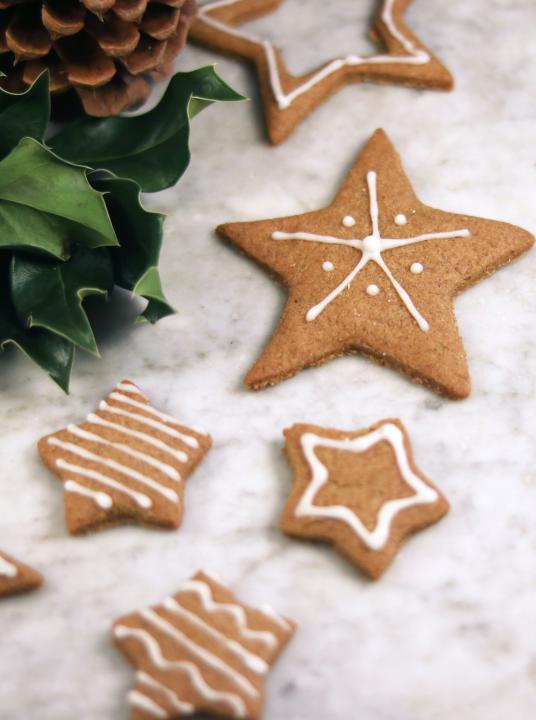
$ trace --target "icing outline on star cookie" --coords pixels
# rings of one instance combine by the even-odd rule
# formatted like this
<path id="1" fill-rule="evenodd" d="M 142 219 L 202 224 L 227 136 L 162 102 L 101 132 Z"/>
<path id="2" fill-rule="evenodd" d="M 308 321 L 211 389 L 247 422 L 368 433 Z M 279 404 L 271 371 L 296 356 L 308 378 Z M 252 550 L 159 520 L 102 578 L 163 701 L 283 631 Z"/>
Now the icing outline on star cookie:
<path id="1" fill-rule="evenodd" d="M 382 256 L 382 252 L 434 239 L 447 239 L 466 238 L 470 236 L 470 231 L 466 229 L 452 231 L 429 233 L 407 238 L 385 238 L 381 236 L 379 225 L 379 211 L 377 195 L 377 173 L 371 169 L 366 176 L 369 195 L 369 211 L 372 230 L 370 235 L 362 239 L 356 238 L 345 239 L 340 237 L 321 235 L 305 232 L 296 232 L 290 233 L 278 231 L 274 231 L 271 236 L 273 240 L 298 240 L 339 245 L 355 248 L 361 252 L 361 258 L 350 273 L 321 301 L 308 310 L 305 317 L 307 322 L 313 322 L 326 308 L 335 299 L 346 289 L 365 266 L 371 261 L 377 264 L 387 277 L 410 314 L 423 332 L 427 332 L 430 328 L 429 324 L 416 307 L 408 293 L 395 278 Z M 371 284 L 366 292 L 372 296 L 377 296 L 377 286 Z"/>
<path id="2" fill-rule="evenodd" d="M 252 34 L 241 31 L 229 26 L 210 16 L 211 11 L 224 7 L 236 4 L 240 0 L 216 0 L 203 5 L 199 10 L 198 21 L 202 21 L 213 28 L 263 47 L 267 63 L 271 90 L 279 109 L 283 110 L 289 108 L 296 98 L 306 93 L 323 80 L 346 66 L 352 66 L 372 64 L 385 64 L 389 63 L 422 65 L 430 62 L 431 58 L 430 54 L 423 49 L 417 48 L 410 38 L 406 37 L 397 25 L 393 17 L 393 8 L 394 0 L 384 0 L 380 16 L 390 35 L 401 44 L 405 51 L 406 55 L 398 55 L 386 53 L 366 57 L 355 55 L 350 55 L 332 60 L 293 90 L 287 93 L 283 89 L 277 61 L 273 44 Z"/>
<path id="3" fill-rule="evenodd" d="M 372 550 L 381 550 L 388 541 L 392 521 L 399 512 L 413 506 L 433 503 L 438 500 L 438 493 L 412 471 L 404 443 L 404 436 L 400 429 L 392 423 L 385 423 L 379 427 L 357 438 L 340 440 L 324 437 L 310 432 L 303 435 L 299 441 L 311 472 L 311 480 L 296 506 L 293 514 L 297 517 L 313 517 L 339 520 L 349 525 L 358 537 Z M 383 440 L 388 442 L 394 452 L 398 468 L 405 481 L 415 492 L 413 496 L 386 501 L 379 510 L 377 522 L 373 531 L 368 530 L 355 512 L 342 505 L 319 506 L 314 504 L 315 497 L 323 486 L 329 481 L 329 473 L 326 467 L 317 456 L 315 451 L 317 447 L 322 447 L 358 453 L 362 453 Z"/>

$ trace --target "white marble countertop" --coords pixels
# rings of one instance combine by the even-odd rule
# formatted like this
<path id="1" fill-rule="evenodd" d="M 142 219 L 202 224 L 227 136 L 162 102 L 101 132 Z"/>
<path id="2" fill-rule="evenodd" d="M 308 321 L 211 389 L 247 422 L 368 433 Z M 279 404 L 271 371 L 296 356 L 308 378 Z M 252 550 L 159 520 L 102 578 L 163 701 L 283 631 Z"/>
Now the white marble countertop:
<path id="1" fill-rule="evenodd" d="M 177 187 L 151 198 L 150 206 L 169 213 L 161 271 L 168 294 L 180 313 L 154 327 L 131 324 L 137 308 L 119 297 L 99 330 L 102 361 L 80 356 L 75 363 L 71 395 L 66 398 L 45 376 L 11 352 L 0 359 L 2 496 L 1 548 L 42 570 L 47 582 L 38 593 L 1 602 L 0 713 L 1 720 L 124 720 L 128 715 L 125 694 L 134 679 L 131 669 L 110 643 L 109 626 L 118 615 L 161 600 L 200 566 L 218 571 L 244 601 L 269 603 L 301 624 L 300 630 L 269 678 L 265 720 L 453 720 L 529 720 L 536 715 L 536 411 L 536 250 L 458 298 L 455 306 L 471 367 L 473 394 L 463 402 L 444 401 L 396 373 L 355 357 L 337 360 L 258 394 L 244 390 L 241 380 L 269 336 L 282 308 L 285 294 L 267 275 L 224 245 L 212 233 L 217 223 L 298 213 L 319 207 L 330 199 L 361 146 L 376 127 L 384 126 L 400 151 L 413 184 L 423 201 L 441 208 L 509 221 L 536 232 L 536 43 L 536 7 L 533 0 L 416 1 L 408 13 L 414 29 L 454 73 L 457 88 L 450 94 L 368 85 L 350 85 L 312 115 L 284 145 L 272 149 L 265 139 L 253 74 L 241 63 L 192 47 L 181 58 L 182 69 L 217 61 L 220 74 L 253 101 L 209 109 L 195 120 L 192 135 L 193 164 Z M 330 548 L 286 539 L 276 526 L 292 477 L 281 455 L 283 427 L 300 420 L 355 430 L 385 416 L 400 416 L 411 432 L 418 465 L 449 497 L 453 511 L 440 523 L 410 540 L 381 581 L 368 582 Z M 158 407 L 213 433 L 214 448 L 187 485 L 185 520 L 177 533 L 124 527 L 76 539 L 65 533 L 61 484 L 39 464 L 34 443 L 42 434 L 83 418 L 122 376 L 138 381 Z M 285 47 L 307 8 L 303 32 L 311 32 L 313 18 L 341 29 L 337 49 L 366 51 L 366 43 L 351 44 L 367 30 L 365 12 L 353 24 L 355 0 L 289 0 L 264 26 Z M 294 70 L 333 53 L 327 35 L 302 36 L 289 57 Z"/>

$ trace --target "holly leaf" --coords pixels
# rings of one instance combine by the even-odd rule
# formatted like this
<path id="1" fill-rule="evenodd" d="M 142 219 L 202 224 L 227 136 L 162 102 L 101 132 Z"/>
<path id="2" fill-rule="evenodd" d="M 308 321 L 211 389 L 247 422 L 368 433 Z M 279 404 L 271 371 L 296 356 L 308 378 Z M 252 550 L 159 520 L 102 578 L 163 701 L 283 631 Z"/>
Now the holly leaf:
<path id="1" fill-rule="evenodd" d="M 4 348 L 6 344 L 13 344 L 23 352 L 36 364 L 45 370 L 56 383 L 66 392 L 68 391 L 69 380 L 74 354 L 74 346 L 67 340 L 49 331 L 39 328 L 27 329 L 19 322 L 9 294 L 9 285 L 6 267 L 1 278 L 0 289 L 0 301 L 1 305 L 0 320 L 0 348 Z"/>
<path id="2" fill-rule="evenodd" d="M 133 294 L 141 296 L 149 300 L 147 307 L 139 317 L 138 320 L 145 320 L 153 324 L 159 320 L 174 313 L 174 309 L 169 305 L 164 296 L 158 269 L 154 266 L 149 268 L 145 274 L 140 279 L 133 289 Z"/>
<path id="3" fill-rule="evenodd" d="M 245 99 L 224 82 L 216 73 L 212 65 L 189 72 L 176 74 L 170 82 L 163 97 L 156 107 L 147 113 L 132 117 L 90 118 L 71 124 L 49 141 L 53 149 L 64 158 L 72 162 L 98 169 L 105 169 L 117 175 L 130 178 L 138 183 L 142 191 L 151 192 L 162 190 L 175 184 L 188 166 L 190 155 L 188 144 L 191 118 L 214 101 L 236 101 Z"/>
<path id="4" fill-rule="evenodd" d="M 105 295 L 111 290 L 114 284 L 112 262 L 107 248 L 92 249 L 78 248 L 67 262 L 55 262 L 48 259 L 27 257 L 20 255 L 13 257 L 11 268 L 11 295 L 18 319 L 26 328 L 41 327 L 63 337 L 71 343 L 99 357 L 99 355 L 92 329 L 82 304 L 87 296 L 96 294 Z"/>
<path id="5" fill-rule="evenodd" d="M 50 116 L 50 99 L 48 70 L 41 74 L 27 90 L 20 94 L 12 93 L 0 88 L 0 157 L 5 157 L 19 142 L 24 137 L 30 137 L 42 142 Z"/>
<path id="6" fill-rule="evenodd" d="M 158 268 L 165 216 L 161 214 L 147 211 L 141 204 L 139 186 L 134 181 L 116 177 L 109 173 L 98 172 L 88 175 L 91 185 L 104 194 L 106 204 L 119 240 L 119 247 L 109 250 L 114 264 L 115 283 L 148 301 L 148 305 L 140 317 L 154 323 L 174 312 L 163 293 Z"/>
<path id="7" fill-rule="evenodd" d="M 30 138 L 24 138 L 8 156 L 0 162 L 0 247 L 4 247 L 36 250 L 60 258 L 69 257 L 71 242 L 75 242 L 90 247 L 113 246 L 118 244 L 102 195 L 89 186 L 85 169 L 64 162 L 38 142 Z"/>

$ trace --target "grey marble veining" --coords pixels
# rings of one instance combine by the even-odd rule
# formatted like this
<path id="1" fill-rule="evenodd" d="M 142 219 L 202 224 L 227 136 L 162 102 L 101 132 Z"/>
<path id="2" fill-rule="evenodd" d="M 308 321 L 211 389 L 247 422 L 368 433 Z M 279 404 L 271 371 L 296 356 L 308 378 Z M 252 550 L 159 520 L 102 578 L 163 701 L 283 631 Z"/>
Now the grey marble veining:
<path id="1" fill-rule="evenodd" d="M 266 144 L 253 74 L 241 63 L 192 47 L 180 59 L 181 69 L 217 61 L 220 73 L 252 102 L 209 109 L 193 122 L 191 167 L 177 187 L 148 199 L 150 207 L 169 213 L 161 274 L 178 314 L 154 327 L 132 325 L 136 309 L 127 298 L 116 298 L 98 328 L 103 359 L 77 358 L 70 397 L 63 397 L 51 382 L 11 352 L 0 359 L 2 498 L 0 547 L 43 570 L 47 582 L 39 593 L 0 603 L 0 720 L 127 720 L 125 694 L 133 679 L 132 671 L 110 644 L 109 625 L 117 615 L 160 600 L 199 567 L 216 569 L 245 601 L 270 603 L 299 622 L 301 629 L 269 678 L 266 720 L 453 720 L 530 720 L 536 714 L 536 447 L 535 442 L 536 250 L 459 297 L 455 305 L 471 366 L 473 393 L 467 401 L 449 403 L 392 372 L 357 357 L 339 359 L 258 394 L 245 391 L 241 380 L 267 340 L 284 303 L 284 293 L 268 276 L 214 237 L 213 228 L 220 222 L 300 213 L 328 202 L 362 145 L 376 127 L 384 126 L 399 150 L 421 200 L 441 208 L 510 221 L 536 232 L 536 43 L 536 7 L 531 0 L 415 1 L 408 13 L 413 28 L 456 76 L 456 90 L 449 94 L 370 85 L 350 85 L 315 112 L 284 145 L 273 148 Z M 367 582 L 329 548 L 288 540 L 277 531 L 277 523 L 292 477 L 281 455 L 282 428 L 299 420 L 352 429 L 393 414 L 404 419 L 412 436 L 417 463 L 451 500 L 453 510 L 441 523 L 411 539 L 380 583 Z M 156 406 L 213 433 L 214 448 L 187 485 L 185 523 L 177 533 L 125 527 L 81 538 L 70 538 L 64 529 L 62 487 L 37 460 L 35 444 L 40 435 L 82 418 L 122 376 L 139 381 Z M 277 29 L 278 16 L 296 25 L 310 7 L 328 27 L 352 24 L 355 3 L 286 0 L 288 6 L 264 23 L 285 46 L 291 36 Z M 299 70 L 311 63 L 311 48 L 292 48 L 291 63 Z M 358 11 L 355 35 L 364 37 L 370 9 Z M 320 58 L 331 54 L 329 37 L 314 35 Z"/>

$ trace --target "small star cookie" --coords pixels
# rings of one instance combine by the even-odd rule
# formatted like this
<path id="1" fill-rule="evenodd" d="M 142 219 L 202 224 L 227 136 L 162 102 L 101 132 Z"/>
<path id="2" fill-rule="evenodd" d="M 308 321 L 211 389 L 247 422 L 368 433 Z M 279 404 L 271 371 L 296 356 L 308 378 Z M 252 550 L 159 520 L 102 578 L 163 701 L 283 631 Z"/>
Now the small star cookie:
<path id="1" fill-rule="evenodd" d="M 37 571 L 0 551 L 0 598 L 32 591 L 38 588 L 43 583 L 43 577 Z"/>
<path id="2" fill-rule="evenodd" d="M 38 449 L 44 463 L 59 476 L 64 485 L 66 522 L 70 533 L 77 534 L 132 521 L 169 528 L 179 528 L 183 513 L 184 482 L 212 446 L 210 436 L 184 426 L 171 417 L 153 408 L 148 399 L 134 383 L 124 379 L 115 389 L 82 424 L 70 426 L 39 440 Z"/>
<path id="3" fill-rule="evenodd" d="M 295 624 L 268 607 L 256 609 L 239 602 L 221 582 L 208 573 L 199 572 L 184 584 L 181 590 L 158 606 L 124 616 L 113 625 L 114 642 L 137 670 L 135 687 L 128 695 L 131 711 L 131 720 L 151 720 L 155 718 L 179 718 L 199 713 L 213 713 L 219 717 L 257 720 L 261 715 L 263 703 L 263 684 L 266 675 L 295 631 Z"/>
<path id="4" fill-rule="evenodd" d="M 424 88 L 451 89 L 453 84 L 451 75 L 441 63 L 408 28 L 403 17 L 406 8 L 413 0 L 378 0 L 374 26 L 369 35 L 382 47 L 377 55 L 363 57 L 353 54 L 336 58 L 301 77 L 292 76 L 287 69 L 281 51 L 266 40 L 240 29 L 236 25 L 277 8 L 283 0 L 213 0 L 202 5 L 190 31 L 190 37 L 212 48 L 248 59 L 256 65 L 265 112 L 268 135 L 273 144 L 281 143 L 310 112 L 338 89 L 351 82 L 373 81 Z"/>
<path id="5" fill-rule="evenodd" d="M 346 557 L 372 579 L 377 579 L 392 561 L 400 546 L 407 536 L 436 522 L 448 512 L 449 504 L 440 492 L 415 466 L 407 432 L 400 420 L 384 420 L 364 430 L 347 432 L 308 425 L 296 425 L 285 431 L 286 443 L 285 453 L 295 475 L 293 487 L 280 521 L 281 530 L 290 536 L 330 542 Z"/>
<path id="6" fill-rule="evenodd" d="M 245 384 L 256 390 L 291 377 L 304 368 L 319 365 L 337 356 L 356 352 L 402 372 L 440 394 L 454 399 L 467 397 L 471 389 L 465 352 L 457 327 L 453 305 L 454 297 L 531 248 L 534 238 L 527 231 L 506 223 L 436 210 L 419 202 L 405 174 L 398 155 L 383 130 L 377 130 L 363 149 L 332 203 L 326 208 L 301 215 L 253 222 L 228 223 L 218 227 L 218 232 L 278 278 L 288 288 L 289 297 L 281 319 L 265 351 L 247 375 Z"/>

